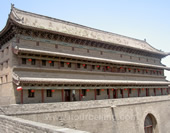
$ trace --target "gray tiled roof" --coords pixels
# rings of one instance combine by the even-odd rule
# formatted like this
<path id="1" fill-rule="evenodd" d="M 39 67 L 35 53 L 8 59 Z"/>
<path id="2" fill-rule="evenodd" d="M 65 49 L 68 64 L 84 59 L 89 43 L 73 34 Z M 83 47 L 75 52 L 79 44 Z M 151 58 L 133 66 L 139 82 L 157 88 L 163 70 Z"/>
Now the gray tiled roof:
<path id="1" fill-rule="evenodd" d="M 100 41 L 108 43 L 115 44 L 123 46 L 130 47 L 138 49 L 165 55 L 168 54 L 154 48 L 145 41 L 140 40 L 124 36 L 112 33 L 99 30 L 88 27 L 73 23 L 57 19 L 49 17 L 36 14 L 28 12 L 23 11 L 12 7 L 10 15 L 10 18 L 17 23 L 23 26 L 28 26 L 32 28 L 37 28 L 50 31 L 56 32 L 73 36 L 81 37 L 94 40 Z"/>

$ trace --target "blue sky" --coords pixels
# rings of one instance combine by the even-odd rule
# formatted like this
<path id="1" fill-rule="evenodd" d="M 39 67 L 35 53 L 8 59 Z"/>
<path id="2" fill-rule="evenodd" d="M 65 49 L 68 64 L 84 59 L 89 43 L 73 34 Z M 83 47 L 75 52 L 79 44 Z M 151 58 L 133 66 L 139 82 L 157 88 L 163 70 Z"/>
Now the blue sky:
<path id="1" fill-rule="evenodd" d="M 50 0 L 46 1 L 40 0 L 27 0 L 23 1 L 15 0 L 1 0 L 0 5 L 0 30 L 2 30 L 6 23 L 11 6 L 11 3 L 15 4 L 15 7 L 23 10 L 32 12 L 52 17 L 72 22 L 103 30 L 131 37 L 143 40 L 145 37 L 149 44 L 158 49 L 160 49 L 166 52 L 170 52 L 170 8 L 170 1 L 166 0 L 143 0 L 139 1 L 135 0 Z M 163 59 L 162 63 L 170 67 L 170 56 Z M 168 80 L 170 80 L 170 72 L 165 71 Z"/>

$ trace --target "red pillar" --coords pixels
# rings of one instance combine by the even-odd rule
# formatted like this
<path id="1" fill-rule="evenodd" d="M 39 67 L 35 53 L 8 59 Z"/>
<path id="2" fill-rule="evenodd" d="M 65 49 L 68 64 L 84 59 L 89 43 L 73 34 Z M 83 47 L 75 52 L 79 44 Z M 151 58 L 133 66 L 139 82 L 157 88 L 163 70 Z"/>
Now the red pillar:
<path id="1" fill-rule="evenodd" d="M 79 100 L 81 101 L 82 96 L 81 95 L 81 89 L 79 89 Z"/>
<path id="2" fill-rule="evenodd" d="M 62 96 L 62 102 L 64 102 L 64 89 L 61 90 Z"/>
<path id="3" fill-rule="evenodd" d="M 163 95 L 163 88 L 161 88 L 161 95 Z"/>
<path id="4" fill-rule="evenodd" d="M 116 93 L 115 98 L 118 98 L 118 92 L 116 88 L 115 93 Z"/>
<path id="5" fill-rule="evenodd" d="M 124 91 L 125 90 L 121 89 L 122 93 L 122 98 L 124 98 Z"/>
<path id="6" fill-rule="evenodd" d="M 96 96 L 96 89 L 94 89 L 94 91 L 95 101 L 97 99 Z"/>
<path id="7" fill-rule="evenodd" d="M 117 95 L 117 89 L 114 89 L 113 92 L 113 97 L 115 100 L 118 96 Z"/>
<path id="8" fill-rule="evenodd" d="M 140 89 L 138 89 L 138 97 L 140 97 Z"/>
<path id="9" fill-rule="evenodd" d="M 167 88 L 167 94 L 169 94 L 169 88 Z"/>
<path id="10" fill-rule="evenodd" d="M 110 89 L 108 89 L 108 99 L 110 99 Z"/>
<path id="11" fill-rule="evenodd" d="M 21 104 L 23 104 L 23 90 L 21 90 Z"/>
<path id="12" fill-rule="evenodd" d="M 148 96 L 148 89 L 146 87 L 146 96 Z"/>
<path id="13" fill-rule="evenodd" d="M 156 89 L 154 87 L 154 93 L 156 97 Z"/>
<path id="14" fill-rule="evenodd" d="M 41 89 L 41 91 L 42 103 L 44 103 L 44 89 Z"/>

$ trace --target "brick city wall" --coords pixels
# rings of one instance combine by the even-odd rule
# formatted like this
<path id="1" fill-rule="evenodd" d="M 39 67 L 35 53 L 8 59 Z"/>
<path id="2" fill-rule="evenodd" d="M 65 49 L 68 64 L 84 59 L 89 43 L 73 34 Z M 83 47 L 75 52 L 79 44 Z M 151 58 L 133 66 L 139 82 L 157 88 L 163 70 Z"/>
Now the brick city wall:
<path id="1" fill-rule="evenodd" d="M 170 95 L 166 96 L 147 97 L 137 98 L 116 99 L 112 100 L 103 100 L 75 102 L 69 103 L 70 102 L 65 102 L 41 104 L 30 104 L 20 105 L 2 106 L 0 109 L 2 114 L 11 115 L 20 118 L 29 120 L 48 124 L 58 126 L 80 130 L 96 133 L 114 133 L 112 132 L 119 133 L 144 133 L 144 122 L 145 118 L 148 114 L 152 114 L 155 118 L 157 122 L 156 129 L 155 133 L 169 133 L 170 129 L 169 124 L 170 126 L 170 112 L 167 110 L 170 110 Z"/>
<path id="2" fill-rule="evenodd" d="M 75 130 L 71 129 L 65 128 L 49 125 L 36 122 L 31 121 L 18 118 L 12 117 L 13 116 L 8 116 L 0 115 L 0 133 L 87 133 L 89 132 Z"/>

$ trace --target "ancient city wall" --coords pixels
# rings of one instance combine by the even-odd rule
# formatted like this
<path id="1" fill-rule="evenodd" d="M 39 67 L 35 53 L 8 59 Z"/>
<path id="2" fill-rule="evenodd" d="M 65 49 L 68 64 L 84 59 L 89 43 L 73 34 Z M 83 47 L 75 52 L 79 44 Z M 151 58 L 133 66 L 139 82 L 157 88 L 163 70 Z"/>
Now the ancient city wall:
<path id="1" fill-rule="evenodd" d="M 170 125 L 170 95 L 166 96 L 147 97 L 137 98 L 132 98 L 109 100 L 101 100 L 81 102 L 65 102 L 41 104 L 32 104 L 18 105 L 4 106 L 0 108 L 3 114 L 15 116 L 16 117 L 34 121 L 36 122 L 40 122 L 52 125 L 59 126 L 76 129 L 90 132 L 95 133 L 144 133 L 144 121 L 147 114 L 152 114 L 155 118 L 157 123 L 155 129 L 155 133 L 169 133 L 170 129 L 169 125 Z"/>
<path id="2" fill-rule="evenodd" d="M 65 128 L 49 125 L 36 122 L 26 120 L 18 118 L 8 116 L 0 115 L 0 133 L 48 133 L 46 132 L 51 133 L 87 133 L 89 132 L 75 130 L 71 129 Z"/>

